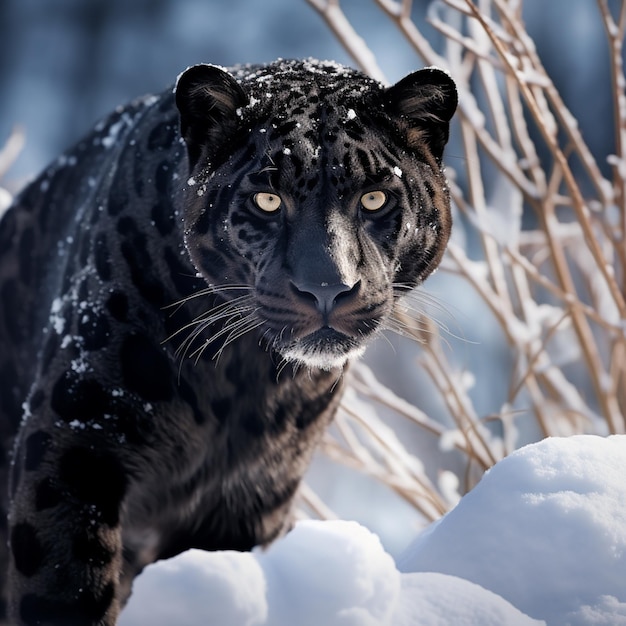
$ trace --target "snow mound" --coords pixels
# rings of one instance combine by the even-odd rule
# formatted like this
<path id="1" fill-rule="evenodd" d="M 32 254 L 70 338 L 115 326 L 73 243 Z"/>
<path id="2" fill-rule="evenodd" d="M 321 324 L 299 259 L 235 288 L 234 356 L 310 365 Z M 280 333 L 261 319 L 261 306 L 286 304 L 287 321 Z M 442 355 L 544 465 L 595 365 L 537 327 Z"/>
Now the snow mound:
<path id="1" fill-rule="evenodd" d="M 455 508 L 420 536 L 399 562 L 401 571 L 439 572 L 464 578 L 498 594 L 525 613 L 554 624 L 626 624 L 626 452 L 626 436 L 601 437 L 578 436 L 569 438 L 553 438 L 522 448 L 499 463 L 486 474 L 474 490 L 465 496 Z"/>
<path id="2" fill-rule="evenodd" d="M 264 623 L 268 610 L 266 599 L 266 583 L 262 568 L 250 554 L 226 551 L 210 553 L 194 549 L 148 567 L 134 582 L 132 598 L 119 620 L 120 624 L 163 626 L 196 626 L 200 624 L 214 624 L 252 626 Z"/>
<path id="3" fill-rule="evenodd" d="M 536 626 L 545 622 L 535 620 L 525 615 L 499 596 L 475 584 L 457 577 L 434 573 L 412 573 L 402 575 L 402 591 L 390 626 Z"/>
<path id="4" fill-rule="evenodd" d="M 626 625 L 626 436 L 601 437 L 579 436 L 545 441 L 522 448 L 496 465 L 452 511 L 423 532 L 396 565 L 375 535 L 355 522 L 300 522 L 292 532 L 266 550 L 249 553 L 191 551 L 148 567 L 135 582 L 131 598 L 119 621 L 121 626 L 201 626 L 449 626 L 522 626 L 540 624 L 579 626 Z"/>
<path id="5" fill-rule="evenodd" d="M 377 536 L 355 522 L 339 521 L 302 521 L 284 538 L 265 551 L 256 550 L 252 553 L 189 551 L 171 559 L 150 566 L 136 579 L 131 598 L 119 621 L 120 626 L 172 626 L 338 626 L 413 626 L 418 614 L 420 626 L 449 624 L 457 626 L 529 626 L 540 623 L 523 615 L 502 598 L 471 583 L 454 577 L 437 574 L 400 574 L 391 556 L 385 552 Z"/>
<path id="6" fill-rule="evenodd" d="M 330 523 L 303 521 L 281 541 L 264 553 L 257 553 L 256 557 L 265 571 L 268 585 L 269 617 L 268 624 L 297 624 L 301 626 L 317 626 L 323 624 L 342 626 L 365 626 L 389 623 L 400 589 L 400 575 L 391 556 L 385 552 L 377 536 L 355 522 L 335 521 Z"/>

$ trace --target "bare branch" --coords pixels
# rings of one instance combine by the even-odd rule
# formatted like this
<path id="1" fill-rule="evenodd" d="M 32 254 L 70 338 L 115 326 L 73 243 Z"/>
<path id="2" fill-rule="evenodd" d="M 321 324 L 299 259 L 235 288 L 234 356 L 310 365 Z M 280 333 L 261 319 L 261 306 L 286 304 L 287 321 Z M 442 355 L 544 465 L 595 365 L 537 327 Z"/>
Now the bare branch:
<path id="1" fill-rule="evenodd" d="M 338 0 L 306 0 L 324 19 L 331 30 L 353 58 L 360 69 L 368 74 L 373 78 L 385 84 L 388 82 L 378 64 L 375 56 L 366 43 L 356 32 L 341 9 Z"/>

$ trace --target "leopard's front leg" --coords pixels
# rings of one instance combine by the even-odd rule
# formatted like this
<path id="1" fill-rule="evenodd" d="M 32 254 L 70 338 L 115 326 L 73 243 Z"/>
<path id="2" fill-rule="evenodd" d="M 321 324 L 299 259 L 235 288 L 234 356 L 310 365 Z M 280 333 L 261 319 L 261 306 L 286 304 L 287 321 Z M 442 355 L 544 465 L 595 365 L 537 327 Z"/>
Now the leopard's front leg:
<path id="1" fill-rule="evenodd" d="M 120 520 L 121 505 L 128 487 L 128 475 L 119 458 L 95 432 L 88 432 L 88 425 L 75 425 L 76 432 L 59 439 L 43 429 L 29 429 L 25 426 L 16 451 L 13 480 L 14 494 L 9 523 L 9 610 L 13 623 L 23 625 L 89 625 L 112 626 L 116 623 L 120 603 L 118 592 L 122 555 Z"/>

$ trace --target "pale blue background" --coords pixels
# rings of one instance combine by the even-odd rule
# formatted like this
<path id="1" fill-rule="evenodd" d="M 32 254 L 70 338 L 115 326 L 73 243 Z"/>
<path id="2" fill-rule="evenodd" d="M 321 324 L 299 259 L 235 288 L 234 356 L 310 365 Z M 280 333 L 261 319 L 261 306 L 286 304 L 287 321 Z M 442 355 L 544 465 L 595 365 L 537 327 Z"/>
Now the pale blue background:
<path id="1" fill-rule="evenodd" d="M 159 91 L 187 66 L 202 61 L 226 65 L 294 57 L 312 56 L 351 62 L 316 12 L 302 0 L 0 0 L 0 144 L 5 140 L 12 126 L 19 123 L 27 132 L 27 146 L 11 174 L 16 177 L 34 173 L 89 129 L 95 120 L 119 104 L 146 92 Z M 589 144 L 598 151 L 611 139 L 611 113 L 608 98 L 607 51 L 594 0 L 526 0 L 524 13 L 530 33 L 536 38 L 539 50 L 573 112 L 581 117 Z M 341 4 L 378 55 L 380 64 L 391 81 L 421 66 L 421 61 L 404 45 L 386 17 L 368 0 L 346 0 Z M 417 22 L 430 37 L 433 31 L 422 20 L 429 2 L 415 0 L 414 11 Z"/>

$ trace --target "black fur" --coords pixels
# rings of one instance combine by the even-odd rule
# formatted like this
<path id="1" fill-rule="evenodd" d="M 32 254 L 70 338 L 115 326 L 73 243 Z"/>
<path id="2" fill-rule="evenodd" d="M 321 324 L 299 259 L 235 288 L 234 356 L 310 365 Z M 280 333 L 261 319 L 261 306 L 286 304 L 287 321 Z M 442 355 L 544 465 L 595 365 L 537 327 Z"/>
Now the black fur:
<path id="1" fill-rule="evenodd" d="M 0 222 L 0 422 L 7 493 L 2 500 L 11 515 L 0 531 L 9 537 L 10 552 L 1 556 L 9 571 L 5 586 L 12 624 L 114 624 L 137 572 L 148 563 L 190 548 L 247 550 L 275 539 L 289 527 L 292 501 L 314 449 L 340 402 L 344 368 L 389 319 L 396 300 L 436 269 L 449 236 L 451 214 L 440 160 L 457 97 L 449 76 L 433 69 L 416 72 L 388 90 L 362 74 L 334 64 L 307 60 L 225 70 L 202 64 L 180 76 L 175 91 L 141 99 L 117 110 L 24 190 Z"/>

